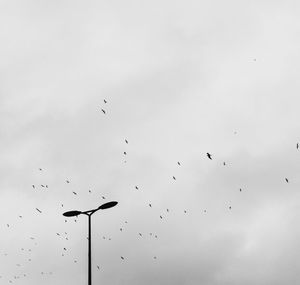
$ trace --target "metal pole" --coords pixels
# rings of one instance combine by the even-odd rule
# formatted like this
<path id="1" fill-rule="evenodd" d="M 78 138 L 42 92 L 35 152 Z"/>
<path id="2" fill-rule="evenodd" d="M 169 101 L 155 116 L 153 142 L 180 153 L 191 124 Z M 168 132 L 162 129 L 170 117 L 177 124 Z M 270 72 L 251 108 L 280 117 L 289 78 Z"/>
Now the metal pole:
<path id="1" fill-rule="evenodd" d="M 91 214 L 88 214 L 89 219 L 88 224 L 88 285 L 92 285 L 92 279 L 91 262 Z"/>

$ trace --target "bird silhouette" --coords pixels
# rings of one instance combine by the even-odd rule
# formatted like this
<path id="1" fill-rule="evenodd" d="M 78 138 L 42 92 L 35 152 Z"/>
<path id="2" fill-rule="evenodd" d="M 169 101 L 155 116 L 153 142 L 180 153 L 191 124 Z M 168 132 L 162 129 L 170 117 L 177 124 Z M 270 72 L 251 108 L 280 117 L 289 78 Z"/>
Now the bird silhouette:
<path id="1" fill-rule="evenodd" d="M 70 181 L 68 180 L 66 180 L 66 183 L 70 183 Z"/>
<path id="2" fill-rule="evenodd" d="M 107 103 L 106 99 L 103 100 L 105 104 Z"/>
<path id="3" fill-rule="evenodd" d="M 176 178 L 177 177 L 173 176 L 173 179 L 176 180 Z"/>
<path id="4" fill-rule="evenodd" d="M 127 152 L 126 151 L 123 152 L 125 156 L 126 154 L 127 156 Z"/>
<path id="5" fill-rule="evenodd" d="M 134 188 L 138 190 L 139 189 L 138 186 L 134 186 L 136 187 Z"/>
<path id="6" fill-rule="evenodd" d="M 106 199 L 103 195 L 102 198 L 102 199 Z"/>
<path id="7" fill-rule="evenodd" d="M 77 195 L 77 193 L 73 191 L 71 192 L 75 195 Z"/>
<path id="8" fill-rule="evenodd" d="M 41 213 L 43 212 L 37 208 L 36 209 L 37 211 Z"/>
<path id="9" fill-rule="evenodd" d="M 181 166 L 181 164 L 178 160 L 177 164 L 180 166 Z"/>
<path id="10" fill-rule="evenodd" d="M 125 138 L 125 143 L 128 144 L 128 140 L 126 139 Z"/>
<path id="11" fill-rule="evenodd" d="M 288 178 L 285 178 L 285 180 L 288 184 L 289 182 Z"/>
<path id="12" fill-rule="evenodd" d="M 226 164 L 224 161 L 223 163 L 224 167 Z"/>
<path id="13" fill-rule="evenodd" d="M 212 160 L 212 156 L 211 158 L 212 155 L 209 153 L 207 153 L 207 157 L 211 160 Z"/>
<path id="14" fill-rule="evenodd" d="M 229 207 L 230 211 L 232 208 L 230 205 Z"/>
<path id="15" fill-rule="evenodd" d="M 100 110 L 104 113 L 102 114 L 106 114 L 106 111 L 103 109 Z"/>
<path id="16" fill-rule="evenodd" d="M 32 186 L 35 190 L 35 185 L 33 185 Z"/>
<path id="17" fill-rule="evenodd" d="M 98 264 L 97 267 L 99 271 L 100 269 L 99 265 Z"/>
<path id="18" fill-rule="evenodd" d="M 296 146 L 297 149 L 299 149 L 299 143 L 297 143 Z"/>
<path id="19" fill-rule="evenodd" d="M 242 192 L 242 189 L 240 187 L 239 191 Z"/>
<path id="20" fill-rule="evenodd" d="M 124 260 L 124 258 L 125 257 L 121 256 L 121 259 Z"/>
<path id="21" fill-rule="evenodd" d="M 149 203 L 149 207 L 152 207 L 152 204 Z"/>

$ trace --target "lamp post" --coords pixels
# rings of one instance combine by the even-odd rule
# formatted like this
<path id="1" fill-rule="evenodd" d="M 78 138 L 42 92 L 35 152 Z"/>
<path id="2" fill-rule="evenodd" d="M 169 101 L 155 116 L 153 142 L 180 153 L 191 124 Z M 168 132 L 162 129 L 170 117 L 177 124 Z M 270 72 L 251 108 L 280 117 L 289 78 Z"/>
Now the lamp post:
<path id="1" fill-rule="evenodd" d="M 91 217 L 96 211 L 101 210 L 107 209 L 115 206 L 119 203 L 115 201 L 113 201 L 103 204 L 96 209 L 89 210 L 85 211 L 76 211 L 78 210 L 69 211 L 62 214 L 67 217 L 72 217 L 80 215 L 80 214 L 84 214 L 88 216 L 88 285 L 92 285 L 92 279 L 91 260 Z"/>

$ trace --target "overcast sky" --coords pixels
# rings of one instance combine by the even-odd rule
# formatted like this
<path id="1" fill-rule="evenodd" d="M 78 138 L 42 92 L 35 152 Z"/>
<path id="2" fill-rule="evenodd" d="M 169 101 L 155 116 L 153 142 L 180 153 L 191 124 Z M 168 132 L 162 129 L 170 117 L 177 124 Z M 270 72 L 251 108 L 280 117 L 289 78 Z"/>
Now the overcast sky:
<path id="1" fill-rule="evenodd" d="M 87 283 L 87 217 L 65 219 L 61 213 L 70 210 L 85 210 L 94 208 L 112 199 L 120 202 L 117 207 L 96 213 L 93 217 L 93 280 L 95 284 L 122 285 L 241 285 L 297 285 L 300 281 L 299 242 L 300 193 L 300 149 L 295 148 L 300 139 L 300 54 L 300 5 L 298 1 L 136 1 L 11 1 L 1 0 L 0 6 L 0 283 L 57 285 L 70 284 L 78 285 Z"/>

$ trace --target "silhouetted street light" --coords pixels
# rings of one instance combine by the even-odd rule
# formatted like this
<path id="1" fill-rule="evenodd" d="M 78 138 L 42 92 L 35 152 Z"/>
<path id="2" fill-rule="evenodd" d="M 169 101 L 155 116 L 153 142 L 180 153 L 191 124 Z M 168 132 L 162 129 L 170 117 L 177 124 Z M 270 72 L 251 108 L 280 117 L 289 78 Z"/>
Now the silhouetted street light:
<path id="1" fill-rule="evenodd" d="M 115 201 L 112 201 L 104 204 L 103 204 L 96 209 L 85 211 L 84 212 L 75 210 L 63 213 L 64 216 L 68 217 L 72 217 L 77 216 L 81 214 L 84 214 L 88 216 L 88 285 L 92 285 L 92 281 L 91 262 L 91 217 L 96 211 L 101 210 L 107 209 L 115 206 L 119 203 Z"/>

